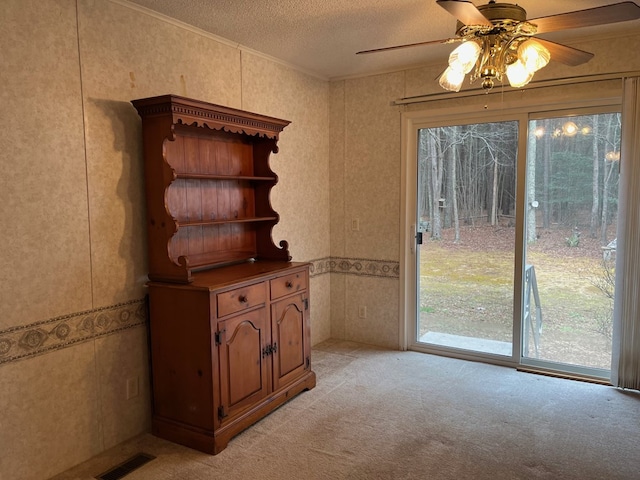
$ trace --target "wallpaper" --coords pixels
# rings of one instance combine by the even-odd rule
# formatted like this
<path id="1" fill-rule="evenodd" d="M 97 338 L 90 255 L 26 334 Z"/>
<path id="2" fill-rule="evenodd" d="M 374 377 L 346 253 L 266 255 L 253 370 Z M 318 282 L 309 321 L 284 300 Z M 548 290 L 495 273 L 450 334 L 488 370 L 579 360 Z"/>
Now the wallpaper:
<path id="1" fill-rule="evenodd" d="M 8 328 L 0 331 L 0 365 L 25 359 L 68 347 L 148 323 L 148 313 L 146 299 L 142 298 L 120 304 L 65 315 L 21 326 Z M 399 263 L 395 261 L 334 257 L 310 261 L 310 279 L 332 273 L 338 274 L 395 279 L 399 279 Z"/>

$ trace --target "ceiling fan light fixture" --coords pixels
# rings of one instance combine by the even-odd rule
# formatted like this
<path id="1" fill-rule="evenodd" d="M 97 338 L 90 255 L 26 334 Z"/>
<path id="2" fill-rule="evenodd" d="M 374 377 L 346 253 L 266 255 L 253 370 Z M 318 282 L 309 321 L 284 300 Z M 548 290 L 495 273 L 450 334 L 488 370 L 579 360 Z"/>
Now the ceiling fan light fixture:
<path id="1" fill-rule="evenodd" d="M 586 51 L 549 41 L 531 39 L 538 34 L 576 28 L 610 24 L 640 19 L 640 5 L 632 1 L 622 1 L 608 5 L 562 13 L 528 20 L 525 9 L 516 4 L 504 3 L 500 0 L 490 0 L 484 5 L 475 6 L 473 0 L 436 0 L 437 4 L 457 19 L 455 37 L 360 51 L 356 54 L 371 53 L 432 44 L 446 44 L 462 41 L 461 45 L 450 54 L 449 66 L 439 79 L 440 86 L 448 90 L 459 92 L 466 73 L 470 73 L 470 83 L 480 79 L 484 90 L 491 90 L 496 82 L 502 82 L 506 74 L 512 86 L 522 87 L 530 81 L 534 73 L 548 64 L 552 53 L 556 61 L 571 66 L 583 65 L 595 55 Z"/>
<path id="2" fill-rule="evenodd" d="M 481 47 L 476 41 L 465 41 L 452 51 L 449 57 L 449 66 L 455 70 L 461 71 L 465 74 L 469 73 L 474 67 L 481 52 Z"/>
<path id="3" fill-rule="evenodd" d="M 443 73 L 439 78 L 439 82 L 440 86 L 446 90 L 455 92 L 459 92 L 464 81 L 465 76 L 465 72 L 452 68 L 450 65 Z"/>

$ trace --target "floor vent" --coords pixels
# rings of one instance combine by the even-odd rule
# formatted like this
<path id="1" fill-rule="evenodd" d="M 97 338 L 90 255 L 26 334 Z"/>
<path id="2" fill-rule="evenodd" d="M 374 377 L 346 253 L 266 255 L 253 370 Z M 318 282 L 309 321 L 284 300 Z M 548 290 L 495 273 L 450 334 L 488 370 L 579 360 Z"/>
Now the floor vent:
<path id="1" fill-rule="evenodd" d="M 96 477 L 97 480 L 119 480 L 150 461 L 157 457 L 144 453 L 139 453 L 117 466 Z"/>

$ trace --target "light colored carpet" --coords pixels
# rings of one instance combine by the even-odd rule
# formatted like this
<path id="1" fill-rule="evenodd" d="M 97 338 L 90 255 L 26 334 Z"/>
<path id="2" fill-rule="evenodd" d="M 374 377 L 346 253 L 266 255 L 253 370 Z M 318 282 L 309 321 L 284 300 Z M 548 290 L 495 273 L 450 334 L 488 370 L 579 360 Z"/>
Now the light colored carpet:
<path id="1" fill-rule="evenodd" d="M 54 480 L 90 479 L 142 450 L 158 458 L 125 477 L 129 480 L 196 479 L 457 479 L 640 479 L 640 393 L 621 391 L 610 387 L 519 372 L 513 369 L 411 352 L 390 351 L 348 342 L 329 341 L 314 347 L 312 363 L 319 380 L 316 388 L 297 397 L 231 441 L 224 452 L 214 457 L 145 434 L 61 475 Z"/>

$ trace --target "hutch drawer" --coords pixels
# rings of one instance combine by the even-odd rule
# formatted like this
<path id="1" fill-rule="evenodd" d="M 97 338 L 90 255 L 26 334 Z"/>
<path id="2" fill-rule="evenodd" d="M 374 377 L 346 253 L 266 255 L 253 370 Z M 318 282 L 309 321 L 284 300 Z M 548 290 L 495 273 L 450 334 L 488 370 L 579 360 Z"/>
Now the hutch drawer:
<path id="1" fill-rule="evenodd" d="M 266 287 L 265 283 L 260 283 L 235 289 L 222 293 L 217 294 L 217 311 L 218 317 L 221 317 L 243 311 L 265 303 L 266 299 Z"/>
<path id="2" fill-rule="evenodd" d="M 282 276 L 271 280 L 270 285 L 271 299 L 274 300 L 298 291 L 307 289 L 306 278 L 305 272 L 302 271 Z"/>

